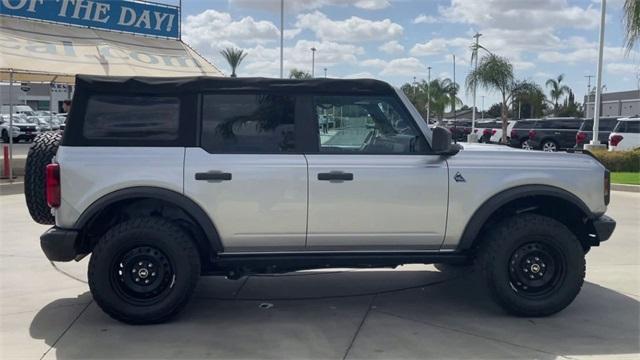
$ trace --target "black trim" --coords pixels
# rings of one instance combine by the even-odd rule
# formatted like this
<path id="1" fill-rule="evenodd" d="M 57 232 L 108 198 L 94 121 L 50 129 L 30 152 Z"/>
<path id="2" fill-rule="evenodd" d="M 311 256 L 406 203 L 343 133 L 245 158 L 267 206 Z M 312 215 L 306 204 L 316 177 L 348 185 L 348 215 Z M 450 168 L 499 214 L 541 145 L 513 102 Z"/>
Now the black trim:
<path id="1" fill-rule="evenodd" d="M 592 221 L 599 242 L 605 241 L 609 239 L 615 229 L 616 225 L 616 221 L 613 219 L 603 214 L 602 216 Z"/>
<path id="2" fill-rule="evenodd" d="M 89 222 L 105 208 L 117 202 L 125 200 L 140 198 L 147 198 L 156 199 L 169 202 L 182 209 L 198 223 L 202 228 L 206 237 L 214 252 L 222 251 L 223 247 L 217 231 L 213 223 L 205 211 L 197 204 L 192 200 L 182 194 L 166 189 L 154 187 L 133 187 L 115 191 L 102 197 L 90 205 L 80 216 L 73 227 L 80 230 L 84 228 Z"/>
<path id="3" fill-rule="evenodd" d="M 77 230 L 69 230 L 52 227 L 40 236 L 40 242 L 43 252 L 50 261 L 56 261 L 65 262 L 73 260 L 79 255 L 76 246 L 79 233 Z"/>
<path id="4" fill-rule="evenodd" d="M 502 206 L 514 200 L 532 196 L 547 196 L 560 198 L 569 202 L 576 206 L 583 212 L 585 216 L 591 219 L 596 218 L 603 214 L 593 214 L 585 203 L 580 199 L 574 195 L 562 189 L 556 187 L 545 185 L 525 185 L 508 189 L 495 195 L 486 201 L 476 210 L 466 226 L 457 248 L 458 251 L 470 249 L 483 226 L 492 214 Z"/>
<path id="5" fill-rule="evenodd" d="M 298 252 L 294 253 L 272 254 L 238 254 L 228 255 L 221 252 L 214 260 L 217 269 L 251 272 L 285 272 L 297 270 L 339 267 L 356 268 L 383 267 L 396 266 L 406 264 L 418 264 L 447 263 L 462 264 L 469 260 L 467 254 L 451 253 L 390 252 L 374 252 L 368 253 L 348 252 L 324 254 Z"/>

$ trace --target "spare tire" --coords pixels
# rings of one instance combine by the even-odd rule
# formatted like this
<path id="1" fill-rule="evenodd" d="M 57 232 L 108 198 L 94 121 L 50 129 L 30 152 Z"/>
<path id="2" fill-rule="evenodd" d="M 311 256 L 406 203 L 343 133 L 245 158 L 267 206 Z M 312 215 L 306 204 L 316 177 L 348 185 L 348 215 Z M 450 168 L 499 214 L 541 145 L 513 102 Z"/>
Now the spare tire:
<path id="1" fill-rule="evenodd" d="M 56 153 L 62 138 L 62 133 L 51 131 L 38 135 L 34 140 L 32 145 L 29 150 L 25 166 L 24 191 L 27 206 L 32 219 L 38 223 L 48 225 L 55 224 L 55 219 L 47 203 L 46 196 L 46 165 L 50 164 Z"/>

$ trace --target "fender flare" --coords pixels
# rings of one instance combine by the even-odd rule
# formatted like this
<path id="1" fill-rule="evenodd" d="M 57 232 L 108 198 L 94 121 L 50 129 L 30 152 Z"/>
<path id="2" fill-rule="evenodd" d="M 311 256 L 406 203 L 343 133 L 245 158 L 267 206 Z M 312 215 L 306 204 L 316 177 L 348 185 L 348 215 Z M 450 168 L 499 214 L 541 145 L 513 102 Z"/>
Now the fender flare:
<path id="1" fill-rule="evenodd" d="M 214 252 L 223 252 L 223 247 L 217 231 L 212 221 L 205 211 L 196 203 L 184 195 L 175 191 L 157 187 L 131 187 L 112 192 L 98 199 L 86 208 L 74 224 L 74 228 L 78 229 L 82 229 L 102 210 L 111 205 L 124 200 L 139 198 L 157 199 L 168 202 L 182 209 L 200 225 L 211 247 Z"/>
<path id="2" fill-rule="evenodd" d="M 599 214 L 593 214 L 589 208 L 583 201 L 573 194 L 567 191 L 557 187 L 548 185 L 524 185 L 507 189 L 494 195 L 484 202 L 474 213 L 468 222 L 466 226 L 458 246 L 457 250 L 461 251 L 470 249 L 483 226 L 493 213 L 511 201 L 532 196 L 542 196 L 555 197 L 569 202 L 577 207 L 587 217 L 591 219 L 597 218 Z"/>

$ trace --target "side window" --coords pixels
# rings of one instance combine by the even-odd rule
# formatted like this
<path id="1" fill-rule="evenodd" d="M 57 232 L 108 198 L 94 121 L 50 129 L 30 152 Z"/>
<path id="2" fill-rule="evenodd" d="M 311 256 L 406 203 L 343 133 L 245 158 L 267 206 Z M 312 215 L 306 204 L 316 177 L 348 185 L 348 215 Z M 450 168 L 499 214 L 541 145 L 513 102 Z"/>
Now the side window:
<path id="1" fill-rule="evenodd" d="M 618 121 L 612 132 L 626 132 L 626 122 L 624 121 Z"/>
<path id="2" fill-rule="evenodd" d="M 109 95 L 96 95 L 89 98 L 83 126 L 83 136 L 88 140 L 175 140 L 178 136 L 180 109 L 180 102 L 177 97 L 159 96 L 131 96 Z"/>
<path id="3" fill-rule="evenodd" d="M 349 153 L 372 154 L 423 154 L 427 152 L 427 146 L 423 136 L 409 115 L 404 113 L 394 99 L 390 97 L 356 96 L 333 96 L 331 97 L 315 97 L 314 102 L 318 125 L 320 149 L 320 153 Z"/>
<path id="4" fill-rule="evenodd" d="M 629 133 L 640 133 L 640 121 L 627 121 L 626 128 L 626 132 Z"/>
<path id="5" fill-rule="evenodd" d="M 208 94 L 203 97 L 202 129 L 201 142 L 203 148 L 210 153 L 285 153 L 295 151 L 295 97 L 289 96 L 266 94 Z"/>

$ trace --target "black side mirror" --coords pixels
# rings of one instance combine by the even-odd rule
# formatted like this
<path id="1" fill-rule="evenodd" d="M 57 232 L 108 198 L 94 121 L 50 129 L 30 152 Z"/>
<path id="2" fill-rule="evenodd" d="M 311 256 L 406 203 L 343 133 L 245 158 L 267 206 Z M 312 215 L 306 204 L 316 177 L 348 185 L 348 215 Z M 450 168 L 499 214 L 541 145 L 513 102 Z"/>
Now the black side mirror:
<path id="1" fill-rule="evenodd" d="M 451 132 L 447 129 L 442 127 L 437 126 L 432 129 L 432 136 L 431 147 L 433 152 L 437 154 L 442 154 L 446 153 L 450 150 L 452 143 L 452 136 Z"/>

